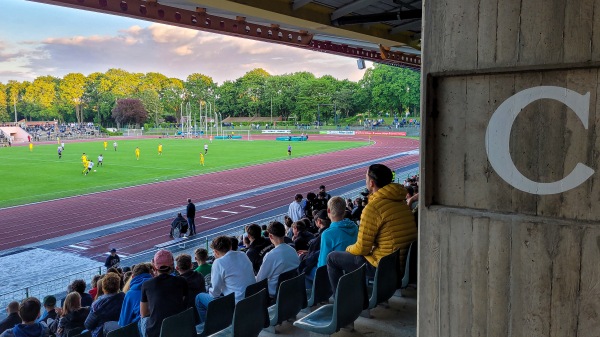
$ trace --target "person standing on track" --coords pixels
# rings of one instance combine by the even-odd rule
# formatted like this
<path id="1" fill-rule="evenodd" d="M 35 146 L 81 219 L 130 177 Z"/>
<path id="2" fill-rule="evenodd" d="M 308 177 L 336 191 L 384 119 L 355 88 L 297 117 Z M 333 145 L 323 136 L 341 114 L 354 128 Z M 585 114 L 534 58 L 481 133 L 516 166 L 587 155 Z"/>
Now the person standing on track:
<path id="1" fill-rule="evenodd" d="M 187 201 L 188 203 L 186 209 L 186 214 L 189 227 L 189 236 L 195 235 L 196 233 L 195 222 L 195 218 L 196 208 L 194 203 L 192 203 L 191 198 L 188 198 Z"/>

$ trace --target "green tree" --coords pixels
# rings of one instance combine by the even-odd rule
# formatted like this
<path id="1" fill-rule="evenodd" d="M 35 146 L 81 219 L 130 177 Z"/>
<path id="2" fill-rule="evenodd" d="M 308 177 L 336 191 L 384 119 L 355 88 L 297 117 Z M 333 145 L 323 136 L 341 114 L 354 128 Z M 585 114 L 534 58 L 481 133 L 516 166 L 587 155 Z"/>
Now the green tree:
<path id="1" fill-rule="evenodd" d="M 15 117 L 15 123 L 18 119 L 18 112 L 23 109 L 22 97 L 24 93 L 24 88 L 25 88 L 24 84 L 13 80 L 9 80 L 6 86 L 7 98 L 7 105 L 10 106 L 11 113 L 9 114 Z"/>
<path id="2" fill-rule="evenodd" d="M 174 78 L 169 78 L 167 83 L 163 89 L 160 94 L 163 107 L 164 115 L 173 117 L 179 122 L 181 115 L 181 106 L 184 101 L 186 97 L 185 93 L 184 84 L 181 80 Z"/>
<path id="3" fill-rule="evenodd" d="M 51 76 L 43 76 L 37 78 L 30 84 L 26 86 L 23 100 L 26 104 L 25 109 L 25 116 L 27 116 L 31 119 L 44 120 L 59 118 L 57 99 L 57 90 L 59 79 Z"/>
<path id="4" fill-rule="evenodd" d="M 75 118 L 78 123 L 84 122 L 82 105 L 84 101 L 84 96 L 86 83 L 86 79 L 84 75 L 79 73 L 71 73 L 64 76 L 58 87 L 60 100 L 62 104 L 68 107 L 68 111 L 74 112 Z M 58 118 L 64 120 L 65 116 L 60 116 L 64 118 Z"/>
<path id="5" fill-rule="evenodd" d="M 0 82 L 0 120 L 1 122 L 5 122 L 10 120 L 10 117 L 8 113 L 8 107 L 9 107 L 7 91 L 8 87 Z"/>

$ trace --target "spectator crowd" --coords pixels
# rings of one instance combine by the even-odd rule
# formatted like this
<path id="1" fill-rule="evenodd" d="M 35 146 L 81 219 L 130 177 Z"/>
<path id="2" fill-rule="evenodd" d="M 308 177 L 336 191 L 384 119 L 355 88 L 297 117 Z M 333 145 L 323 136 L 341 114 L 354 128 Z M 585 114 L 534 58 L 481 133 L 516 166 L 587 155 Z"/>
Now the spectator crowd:
<path id="1" fill-rule="evenodd" d="M 399 249 L 401 262 L 405 259 L 409 244 L 417 239 L 417 227 L 413 211 L 418 203 L 418 176 L 410 177 L 402 184 L 395 183 L 392 171 L 384 165 L 374 163 L 366 171 L 366 190 L 353 200 L 331 195 L 322 184 L 318 191 L 295 195 L 282 222 L 274 221 L 268 225 L 249 224 L 241 237 L 218 236 L 211 243 L 212 257 L 205 248 L 195 249 L 193 257 L 184 253 L 174 257 L 169 250 L 158 250 L 150 262 L 123 268 L 114 248 L 106 260 L 107 273 L 93 277 L 89 291 L 84 280 L 75 280 L 67 287 L 67 295 L 60 301 L 50 294 L 41 301 L 33 297 L 9 304 L 7 310 L 8 316 L 0 324 L 0 337 L 25 336 L 50 336 L 67 337 L 84 330 L 90 331 L 93 337 L 103 337 L 111 331 L 136 322 L 141 336 L 148 337 L 159 337 L 162 320 L 189 308 L 195 308 L 195 323 L 199 329 L 206 320 L 208 304 L 220 296 L 234 294 L 236 303 L 244 298 L 246 287 L 267 279 L 270 301 L 275 302 L 279 275 L 289 271 L 305 274 L 306 287 L 311 288 L 317 268 L 326 266 L 329 277 L 328 287 L 333 296 L 340 276 L 365 264 L 368 277 L 373 277 L 379 261 L 383 257 Z"/>

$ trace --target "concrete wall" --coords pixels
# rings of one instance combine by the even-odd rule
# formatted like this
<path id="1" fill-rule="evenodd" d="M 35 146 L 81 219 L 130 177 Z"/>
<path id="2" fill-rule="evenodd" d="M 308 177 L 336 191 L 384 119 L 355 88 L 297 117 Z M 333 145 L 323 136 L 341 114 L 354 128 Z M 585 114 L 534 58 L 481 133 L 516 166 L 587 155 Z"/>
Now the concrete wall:
<path id="1" fill-rule="evenodd" d="M 600 336 L 600 104 L 599 98 L 600 64 L 600 1 L 534 0 L 434 0 L 424 2 L 423 65 L 422 111 L 424 111 L 421 172 L 423 181 L 420 216 L 418 332 L 420 337 L 443 336 Z M 500 146 L 492 141 L 486 149 L 486 133 L 491 117 L 504 101 L 523 90 L 541 86 L 552 86 L 571 90 L 581 95 L 589 94 L 588 115 L 584 123 L 574 111 L 556 99 L 538 99 L 521 110 L 514 104 L 513 113 L 518 115 L 510 128 L 509 158 L 523 176 L 534 182 L 549 183 L 562 180 L 581 163 L 596 171 L 580 185 L 562 192 L 545 194 L 534 191 L 524 192 L 501 177 L 498 167 L 493 166 L 486 150 Z"/>

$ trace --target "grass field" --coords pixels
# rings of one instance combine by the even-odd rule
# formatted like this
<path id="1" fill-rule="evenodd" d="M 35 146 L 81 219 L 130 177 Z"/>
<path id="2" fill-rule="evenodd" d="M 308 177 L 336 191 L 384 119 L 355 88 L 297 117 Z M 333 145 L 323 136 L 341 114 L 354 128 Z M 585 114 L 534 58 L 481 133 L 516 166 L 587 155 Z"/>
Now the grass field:
<path id="1" fill-rule="evenodd" d="M 57 144 L 45 145 L 34 145 L 32 153 L 25 145 L 9 148 L 0 148 L 0 208 L 82 194 L 196 175 L 255 164 L 287 159 L 287 142 L 268 140 L 247 141 L 243 140 L 215 140 L 210 144 L 204 167 L 200 165 L 199 155 L 208 141 L 195 139 L 136 139 L 118 141 L 118 151 L 113 151 L 112 140 L 108 140 L 108 149 L 104 150 L 102 140 L 89 142 L 66 143 L 62 159 L 58 159 Z M 339 142 L 309 141 L 307 142 L 292 142 L 294 158 L 366 145 L 366 142 Z M 104 157 L 104 165 L 86 176 L 82 175 L 83 167 L 80 159 L 84 151 L 97 165 L 97 156 L 102 153 Z M 163 155 L 158 157 L 157 148 L 159 143 L 163 143 Z M 140 149 L 140 161 L 136 160 L 134 150 L 138 145 Z"/>

